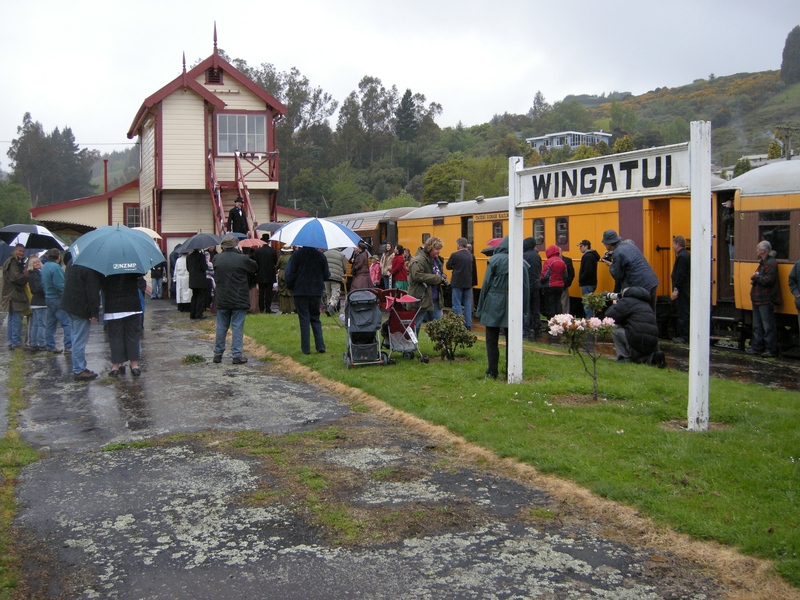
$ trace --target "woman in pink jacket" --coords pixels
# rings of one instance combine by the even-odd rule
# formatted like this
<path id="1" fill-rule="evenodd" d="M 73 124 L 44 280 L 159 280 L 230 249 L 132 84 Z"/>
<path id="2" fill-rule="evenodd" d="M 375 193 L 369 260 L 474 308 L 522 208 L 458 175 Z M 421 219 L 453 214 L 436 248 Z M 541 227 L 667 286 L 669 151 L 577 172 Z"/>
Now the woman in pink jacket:
<path id="1" fill-rule="evenodd" d="M 543 310 L 548 319 L 552 318 L 557 312 L 561 305 L 560 301 L 562 292 L 564 288 L 566 269 L 566 265 L 561 258 L 559 247 L 552 245 L 546 249 L 546 259 L 542 266 L 542 273 L 541 278 L 544 303 Z"/>

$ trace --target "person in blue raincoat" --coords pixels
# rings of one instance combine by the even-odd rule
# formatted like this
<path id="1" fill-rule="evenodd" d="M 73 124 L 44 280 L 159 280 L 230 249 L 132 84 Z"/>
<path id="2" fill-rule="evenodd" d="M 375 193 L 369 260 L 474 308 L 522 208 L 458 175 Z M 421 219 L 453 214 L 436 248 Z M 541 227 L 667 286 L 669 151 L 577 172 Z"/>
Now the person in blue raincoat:
<path id="1" fill-rule="evenodd" d="M 485 329 L 487 360 L 486 376 L 495 380 L 498 376 L 499 350 L 498 345 L 501 329 L 507 336 L 508 320 L 509 264 L 508 245 L 508 236 L 506 236 L 496 248 L 488 263 L 476 311 L 476 315 Z M 529 279 L 528 274 L 529 266 L 527 262 L 523 260 L 523 322 L 527 321 L 529 302 Z"/>

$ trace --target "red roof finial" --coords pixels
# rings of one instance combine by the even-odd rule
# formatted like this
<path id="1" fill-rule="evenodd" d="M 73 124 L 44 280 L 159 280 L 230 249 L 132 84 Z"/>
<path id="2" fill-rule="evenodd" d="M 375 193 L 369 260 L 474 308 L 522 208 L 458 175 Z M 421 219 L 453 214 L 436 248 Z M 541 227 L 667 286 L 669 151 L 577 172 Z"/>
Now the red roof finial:
<path id="1" fill-rule="evenodd" d="M 217 37 L 216 22 L 214 22 L 214 33 L 213 37 L 214 47 L 214 53 L 216 56 L 217 52 Z"/>

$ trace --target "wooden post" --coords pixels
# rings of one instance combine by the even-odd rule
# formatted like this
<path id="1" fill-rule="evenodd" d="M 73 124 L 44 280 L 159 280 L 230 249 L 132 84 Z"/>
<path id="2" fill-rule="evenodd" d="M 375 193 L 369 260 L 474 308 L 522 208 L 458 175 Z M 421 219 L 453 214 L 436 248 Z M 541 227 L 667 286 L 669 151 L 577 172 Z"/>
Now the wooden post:
<path id="1" fill-rule="evenodd" d="M 712 233 L 710 176 L 711 162 L 711 123 L 706 121 L 693 121 L 691 125 L 691 135 L 689 147 L 690 157 L 691 221 L 691 248 L 690 343 L 689 372 L 688 429 L 692 431 L 704 431 L 708 429 L 709 363 L 710 342 L 711 292 Z"/>

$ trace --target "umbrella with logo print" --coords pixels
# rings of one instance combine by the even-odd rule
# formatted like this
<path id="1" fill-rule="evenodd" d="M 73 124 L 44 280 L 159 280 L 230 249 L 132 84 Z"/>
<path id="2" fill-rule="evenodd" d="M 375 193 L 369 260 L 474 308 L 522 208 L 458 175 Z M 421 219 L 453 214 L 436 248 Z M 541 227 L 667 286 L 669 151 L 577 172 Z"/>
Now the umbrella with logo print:
<path id="1" fill-rule="evenodd" d="M 162 252 L 148 234 L 122 225 L 103 226 L 80 237 L 70 246 L 69 250 L 72 256 L 73 264 L 87 267 L 106 276 L 129 273 L 144 274 L 157 265 L 166 262 Z"/>

